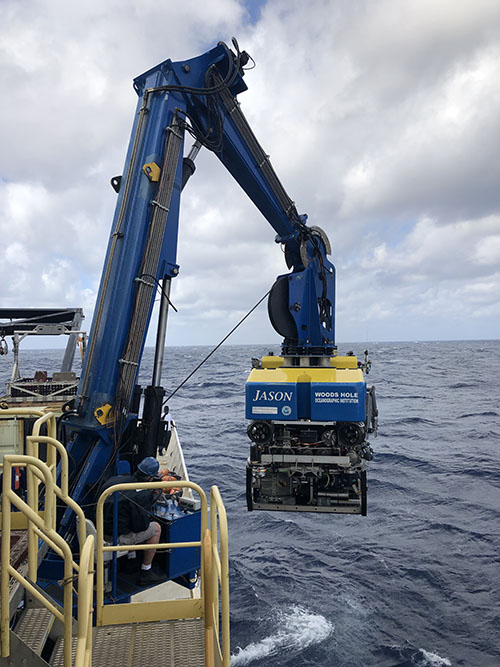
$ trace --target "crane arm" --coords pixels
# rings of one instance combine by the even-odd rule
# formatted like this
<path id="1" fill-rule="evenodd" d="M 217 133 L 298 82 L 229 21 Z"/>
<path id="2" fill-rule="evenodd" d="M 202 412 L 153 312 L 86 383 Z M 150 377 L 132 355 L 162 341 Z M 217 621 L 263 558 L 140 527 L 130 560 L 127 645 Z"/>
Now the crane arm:
<path id="1" fill-rule="evenodd" d="M 272 322 L 295 347 L 333 348 L 333 314 L 334 270 L 327 258 L 328 242 L 322 232 L 307 226 L 280 182 L 269 160 L 241 111 L 236 95 L 246 90 L 243 66 L 249 57 L 237 50 L 235 54 L 223 43 L 203 55 L 186 61 L 165 61 L 134 80 L 134 87 L 139 97 L 137 111 L 121 184 L 79 391 L 78 406 L 87 426 L 96 426 L 94 412 L 98 406 L 118 403 L 119 411 L 128 411 L 158 283 L 165 276 L 174 277 L 179 271 L 176 258 L 180 195 L 190 160 L 183 159 L 184 134 L 187 129 L 198 142 L 214 152 L 277 232 L 277 241 L 284 244 L 287 262 L 292 271 L 271 296 Z"/>
<path id="2" fill-rule="evenodd" d="M 92 482 L 101 477 L 130 441 L 139 436 L 129 427 L 138 421 L 137 376 L 158 286 L 167 285 L 178 274 L 177 243 L 181 191 L 194 171 L 193 159 L 202 145 L 213 152 L 236 180 L 276 232 L 276 242 L 283 244 L 289 272 L 279 276 L 269 295 L 268 309 L 272 324 L 283 337 L 282 350 L 284 369 L 268 375 L 267 368 L 255 368 L 247 384 L 247 418 L 268 415 L 257 422 L 254 451 L 258 456 L 249 478 L 252 485 L 258 477 L 263 453 L 270 442 L 281 450 L 302 437 L 296 427 L 276 425 L 277 438 L 267 432 L 265 444 L 259 443 L 259 432 L 279 409 L 264 405 L 270 398 L 291 396 L 293 405 L 280 408 L 284 420 L 307 420 L 336 425 L 340 420 L 361 422 L 365 417 L 365 386 L 359 372 L 339 374 L 345 379 L 341 385 L 329 365 L 334 352 L 335 270 L 328 258 L 331 244 L 321 228 L 307 225 L 307 216 L 298 213 L 242 112 L 236 96 L 247 89 L 243 79 L 248 56 L 233 39 L 234 52 L 224 42 L 197 58 L 175 62 L 168 59 L 133 80 L 139 100 L 122 176 L 112 179 L 118 198 L 78 393 L 69 424 L 76 433 L 69 445 L 76 464 L 83 466 L 73 496 L 79 502 Z M 343 390 L 358 389 L 348 410 L 344 405 L 338 414 L 314 405 L 312 379 L 302 369 L 314 365 L 320 389 L 335 383 Z M 146 403 L 143 422 L 150 431 L 137 455 L 155 454 L 156 448 L 153 412 L 158 420 L 163 389 L 153 386 L 145 390 L 152 396 L 151 420 Z M 196 140 L 188 157 L 183 157 L 186 131 Z M 349 487 L 361 484 L 359 474 L 341 483 Z M 155 360 L 154 380 L 161 376 L 161 364 Z M 321 439 L 328 430 L 324 425 L 313 432 Z M 363 442 L 366 429 L 358 428 L 356 439 Z M 326 477 L 341 478 L 330 467 Z M 315 469 L 324 472 L 326 463 L 318 462 Z M 157 340 L 157 349 L 163 350 L 163 340 Z M 310 491 L 310 498 L 317 499 L 317 491 Z M 278 389 L 272 383 L 281 376 Z M 330 443 L 337 438 L 329 433 Z M 271 486 L 276 482 L 271 471 Z"/>

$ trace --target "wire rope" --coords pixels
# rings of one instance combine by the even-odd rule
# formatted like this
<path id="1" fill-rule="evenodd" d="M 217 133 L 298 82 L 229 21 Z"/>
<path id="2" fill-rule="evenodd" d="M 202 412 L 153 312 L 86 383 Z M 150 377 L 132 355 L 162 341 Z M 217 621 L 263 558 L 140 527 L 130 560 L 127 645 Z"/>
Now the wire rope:
<path id="1" fill-rule="evenodd" d="M 166 403 L 178 392 L 212 355 L 213 355 L 241 324 L 249 317 L 269 294 L 271 290 L 270 290 L 259 299 L 259 300 L 247 313 L 226 335 L 211 351 L 191 372 L 175 389 L 163 402 Z"/>

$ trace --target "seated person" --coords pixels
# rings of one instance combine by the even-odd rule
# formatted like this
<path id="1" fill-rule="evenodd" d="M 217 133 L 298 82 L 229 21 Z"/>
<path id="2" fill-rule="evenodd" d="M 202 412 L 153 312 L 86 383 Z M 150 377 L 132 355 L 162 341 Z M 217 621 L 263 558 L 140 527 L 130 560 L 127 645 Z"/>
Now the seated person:
<path id="1" fill-rule="evenodd" d="M 162 490 L 150 489 L 134 489 L 117 492 L 118 498 L 118 545 L 131 545 L 145 543 L 154 545 L 159 543 L 161 534 L 161 527 L 159 523 L 151 520 L 154 505 Z M 111 477 L 102 487 L 100 493 L 113 485 L 123 483 L 159 481 L 159 463 L 154 457 L 147 457 L 140 462 L 135 473 L 131 475 L 122 475 Z M 142 586 L 153 585 L 165 580 L 166 576 L 155 572 L 152 568 L 152 563 L 156 550 L 152 548 L 144 551 L 140 575 L 138 583 Z M 105 501 L 104 510 L 104 530 L 105 536 L 113 536 L 114 494 L 111 494 Z"/>

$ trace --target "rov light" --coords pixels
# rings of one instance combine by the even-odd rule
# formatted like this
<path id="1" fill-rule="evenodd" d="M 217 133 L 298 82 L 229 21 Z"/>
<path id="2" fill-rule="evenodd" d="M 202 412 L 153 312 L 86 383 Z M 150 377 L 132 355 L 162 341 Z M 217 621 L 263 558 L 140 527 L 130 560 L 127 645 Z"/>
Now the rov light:
<path id="1" fill-rule="evenodd" d="M 271 441 L 273 433 L 273 429 L 272 425 L 268 422 L 262 421 L 254 421 L 249 424 L 247 429 L 247 433 L 250 439 L 254 442 L 259 445 L 266 445 Z"/>
<path id="2" fill-rule="evenodd" d="M 365 424 L 358 422 L 342 422 L 337 425 L 337 432 L 340 443 L 347 447 L 353 447 L 362 443 L 365 438 Z"/>

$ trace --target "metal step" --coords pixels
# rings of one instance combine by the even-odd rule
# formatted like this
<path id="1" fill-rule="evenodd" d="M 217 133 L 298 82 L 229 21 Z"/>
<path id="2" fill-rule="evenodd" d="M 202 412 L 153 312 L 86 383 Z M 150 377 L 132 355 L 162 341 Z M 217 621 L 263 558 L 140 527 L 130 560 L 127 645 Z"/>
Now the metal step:
<path id="1" fill-rule="evenodd" d="M 34 652 L 18 637 L 14 631 L 10 630 L 9 635 L 10 654 L 9 657 L 0 657 L 0 667 L 19 667 L 22 665 L 28 667 L 49 667 L 49 664 L 40 656 Z"/>
<path id="2" fill-rule="evenodd" d="M 49 664 L 53 667 L 64 667 L 64 640 L 61 635 L 56 641 Z M 72 664 L 75 658 L 76 652 L 76 637 L 73 637 L 72 642 Z M 111 661 L 108 666 L 111 667 L 113 663 Z M 95 663 L 92 660 L 92 667 Z"/>
<path id="3" fill-rule="evenodd" d="M 24 578 L 28 574 L 27 552 L 27 534 L 26 530 L 11 530 L 10 563 Z M 10 617 L 11 621 L 16 612 L 19 604 L 24 599 L 24 590 L 20 584 L 12 577 L 9 578 L 9 597 Z M 2 539 L 1 526 L 0 528 L 0 545 Z"/>
<path id="4" fill-rule="evenodd" d="M 11 540 L 10 563 L 23 577 L 27 577 L 28 573 L 27 544 L 27 530 L 11 531 Z M 9 578 L 9 599 L 10 617 L 11 621 L 17 612 L 19 604 L 22 602 L 26 594 L 24 589 L 20 583 L 12 577 Z M 48 545 L 44 543 L 39 549 L 38 558 L 38 566 L 41 562 L 48 551 Z M 0 545 L 2 540 L 1 527 L 0 529 Z"/>
<path id="5" fill-rule="evenodd" d="M 45 644 L 55 619 L 52 613 L 43 607 L 38 608 L 27 608 L 23 613 L 19 621 L 14 629 L 15 634 L 36 654 L 40 655 Z"/>
<path id="6" fill-rule="evenodd" d="M 204 626 L 203 619 L 177 620 L 101 627 L 95 628 L 92 658 L 92 667 L 204 667 Z M 56 644 L 50 663 L 54 667 L 63 667 L 63 642 L 62 637 Z M 73 657 L 75 650 L 75 641 L 73 641 Z"/>

